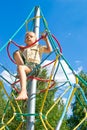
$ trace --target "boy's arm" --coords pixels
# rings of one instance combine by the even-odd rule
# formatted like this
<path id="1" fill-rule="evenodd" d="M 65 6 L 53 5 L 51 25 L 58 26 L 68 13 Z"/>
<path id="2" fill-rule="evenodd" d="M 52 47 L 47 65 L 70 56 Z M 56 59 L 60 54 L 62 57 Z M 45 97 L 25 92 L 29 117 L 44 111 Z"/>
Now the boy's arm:
<path id="1" fill-rule="evenodd" d="M 47 38 L 45 34 L 42 35 L 44 41 L 45 41 L 47 46 L 44 46 L 44 52 L 46 53 L 50 53 L 52 51 L 52 47 L 49 41 L 48 36 Z"/>

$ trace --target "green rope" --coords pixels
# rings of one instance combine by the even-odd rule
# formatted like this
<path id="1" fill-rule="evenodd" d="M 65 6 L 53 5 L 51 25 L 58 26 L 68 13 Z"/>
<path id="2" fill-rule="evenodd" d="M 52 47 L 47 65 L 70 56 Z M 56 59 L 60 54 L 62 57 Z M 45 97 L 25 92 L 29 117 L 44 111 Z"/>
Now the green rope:
<path id="1" fill-rule="evenodd" d="M 69 67 L 74 75 L 83 83 L 85 83 L 83 84 L 87 86 L 87 82 L 82 78 L 78 75 L 76 74 L 75 73 L 68 62 L 67 62 L 63 56 L 62 57 L 63 59 Z"/>
<path id="2" fill-rule="evenodd" d="M 39 116 L 39 114 L 34 114 L 24 113 L 26 114 L 22 113 L 16 113 L 16 116 Z"/>
<path id="3" fill-rule="evenodd" d="M 7 108 L 9 104 L 9 99 L 4 110 L 4 115 L 6 112 Z"/>
<path id="4" fill-rule="evenodd" d="M 41 10 L 41 14 L 43 21 L 44 27 L 48 33 L 48 37 L 54 50 L 56 49 L 56 45 L 55 44 L 54 39 L 53 39 L 49 29 L 45 18 Z M 59 52 L 58 53 L 59 55 Z M 57 53 L 56 54 L 57 56 Z"/>
<path id="5" fill-rule="evenodd" d="M 25 24 L 26 22 L 30 17 L 34 9 L 34 7 L 24 22 L 19 28 L 12 36 L 0 49 L 0 52 L 6 47 L 9 41 L 13 39 L 22 28 Z"/>
<path id="6" fill-rule="evenodd" d="M 79 103 L 82 107 L 83 109 L 84 107 L 84 106 L 79 97 L 78 98 L 78 93 L 76 91 L 75 95 L 79 102 Z"/>
<path id="7" fill-rule="evenodd" d="M 62 63 L 61 65 L 61 61 L 60 64 L 66 77 L 69 82 L 70 86 L 72 86 L 66 73 L 64 69 Z"/>

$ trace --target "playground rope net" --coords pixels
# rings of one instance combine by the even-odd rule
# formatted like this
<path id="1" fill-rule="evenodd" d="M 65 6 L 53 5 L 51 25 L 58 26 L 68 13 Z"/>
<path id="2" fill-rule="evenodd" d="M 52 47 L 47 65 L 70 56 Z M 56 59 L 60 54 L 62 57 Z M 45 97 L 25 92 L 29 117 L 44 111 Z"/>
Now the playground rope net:
<path id="1" fill-rule="evenodd" d="M 52 34 L 51 33 L 48 27 L 47 21 L 46 20 L 41 11 L 41 16 L 36 17 L 32 17 L 33 9 L 25 21 L 9 40 L 0 48 L 0 52 L 2 52 L 5 47 L 7 47 L 7 53 L 10 60 L 14 63 L 15 63 L 10 53 L 10 48 L 12 44 L 18 48 L 22 47 L 14 41 L 13 40 L 20 31 L 21 33 L 21 30 L 24 26 L 26 29 L 26 31 L 30 30 L 29 27 L 29 23 L 38 18 L 42 19 L 43 23 L 43 28 L 45 31 L 48 37 L 53 49 L 53 51 L 49 54 L 44 57 L 43 58 L 41 63 L 35 67 L 31 73 L 27 76 L 27 80 L 28 82 L 33 79 L 38 80 L 36 94 L 40 96 L 41 100 L 39 104 L 36 103 L 36 109 L 37 107 L 36 113 L 27 113 L 26 109 L 27 103 L 26 101 L 19 102 L 15 100 L 16 95 L 20 92 L 20 86 L 19 88 L 20 79 L 16 78 L 16 76 L 7 69 L 4 65 L 0 64 L 0 68 L 7 72 L 13 80 L 10 82 L 2 75 L 0 75 L 1 80 L 0 82 L 0 86 L 2 89 L 6 97 L 6 105 L 4 109 L 0 123 L 0 130 L 11 130 L 11 125 L 13 122 L 17 123 L 17 127 L 14 129 L 19 130 L 20 130 L 26 122 L 28 117 L 34 116 L 35 118 L 35 128 L 37 129 L 38 124 L 43 126 L 43 129 L 48 130 L 52 130 L 57 129 L 55 130 L 60 130 L 61 127 L 65 116 L 72 101 L 74 96 L 75 96 L 77 91 L 80 91 L 85 102 L 87 105 L 87 100 L 83 90 L 79 85 L 79 81 L 83 83 L 86 87 L 87 86 L 87 82 L 82 79 L 79 75 L 75 73 L 64 57 L 62 53 L 62 49 L 60 44 L 56 37 Z M 64 62 L 67 65 L 71 72 L 75 80 L 73 84 L 70 80 L 69 76 L 66 71 L 66 70 L 63 65 Z M 85 110 L 85 116 L 74 129 L 75 130 L 86 120 L 87 116 L 87 112 Z M 4 82 L 8 83 L 11 88 L 11 90 L 10 95 L 4 84 Z M 59 69 L 61 68 L 62 72 L 65 77 L 64 81 L 61 81 L 60 77 L 60 73 Z M 65 104 L 63 104 L 64 108 L 62 105 L 61 100 L 62 102 L 64 96 L 68 94 L 67 100 Z M 53 95 L 57 90 L 58 92 L 56 93 L 59 93 L 56 99 L 57 100 L 53 100 L 54 96 Z M 44 77 L 40 74 L 47 72 L 50 74 L 44 78 Z M 34 44 L 42 39 L 42 35 L 35 43 L 32 44 Z M 51 104 L 48 98 L 50 94 L 50 99 L 52 102 Z M 59 115 L 60 108 L 62 109 L 62 113 L 60 114 Z M 53 112 L 52 118 L 53 117 L 50 121 L 50 116 Z M 51 124 L 51 120 L 53 120 L 55 124 Z M 50 73 L 48 72 L 48 68 L 50 68 Z M 38 99 L 36 98 L 36 100 L 40 100 Z M 46 106 L 48 106 L 47 108 L 46 110 Z M 25 49 L 26 47 L 22 48 Z M 53 60 L 48 60 L 51 59 Z M 48 61 L 50 62 L 45 62 Z M 11 110 L 11 115 L 10 113 Z"/>

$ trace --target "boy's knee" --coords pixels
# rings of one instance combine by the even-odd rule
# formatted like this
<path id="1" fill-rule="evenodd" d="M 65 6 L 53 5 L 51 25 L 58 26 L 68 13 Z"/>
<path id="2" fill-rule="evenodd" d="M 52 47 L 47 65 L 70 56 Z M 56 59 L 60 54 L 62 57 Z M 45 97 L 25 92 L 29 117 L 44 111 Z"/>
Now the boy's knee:
<path id="1" fill-rule="evenodd" d="M 13 58 L 15 58 L 15 55 L 16 57 L 19 53 L 18 49 L 17 52 L 16 50 L 13 54 Z"/>
<path id="2" fill-rule="evenodd" d="M 21 69 L 25 68 L 22 66 L 24 65 L 19 65 L 18 68 L 18 70 Z"/>
<path id="3" fill-rule="evenodd" d="M 25 71 L 26 70 L 24 65 L 19 65 L 18 67 L 18 71 L 23 71 L 21 70 Z"/>

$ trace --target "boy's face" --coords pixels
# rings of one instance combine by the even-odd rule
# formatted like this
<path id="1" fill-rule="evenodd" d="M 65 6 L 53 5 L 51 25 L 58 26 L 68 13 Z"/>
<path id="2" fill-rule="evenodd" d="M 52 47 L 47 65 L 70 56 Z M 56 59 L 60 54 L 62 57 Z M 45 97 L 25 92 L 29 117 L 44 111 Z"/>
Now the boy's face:
<path id="1" fill-rule="evenodd" d="M 25 43 L 28 45 L 30 45 L 36 41 L 36 37 L 35 33 L 31 32 L 27 32 L 25 38 Z"/>

